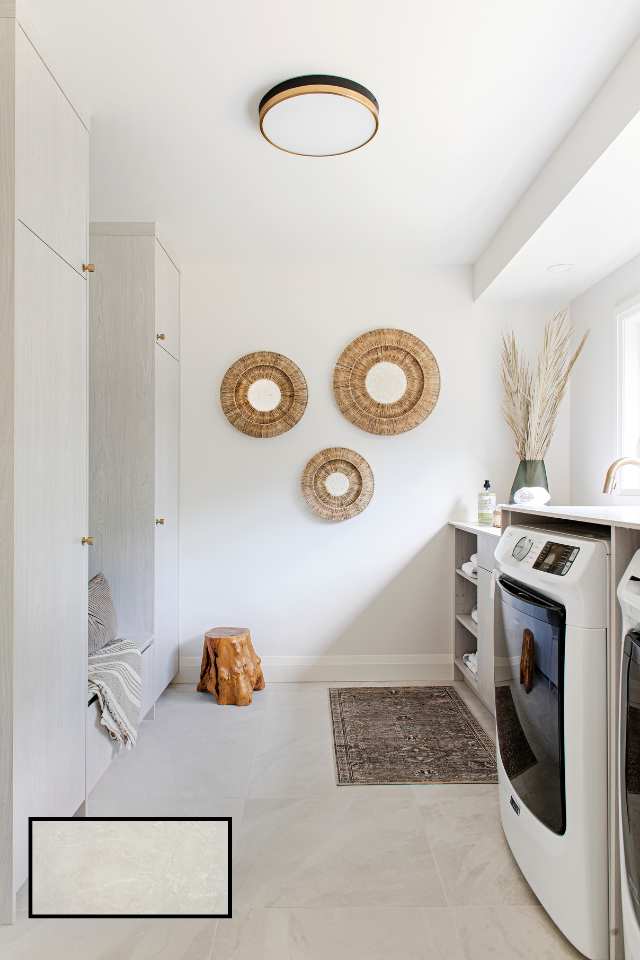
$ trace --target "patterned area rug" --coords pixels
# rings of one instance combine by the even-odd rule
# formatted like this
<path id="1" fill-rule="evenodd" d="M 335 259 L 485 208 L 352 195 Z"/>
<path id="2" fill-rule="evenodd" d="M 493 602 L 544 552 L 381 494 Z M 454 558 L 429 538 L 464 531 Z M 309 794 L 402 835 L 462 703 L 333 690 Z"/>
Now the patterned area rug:
<path id="1" fill-rule="evenodd" d="M 422 687 L 375 687 L 333 688 L 329 690 L 338 784 L 461 783 L 497 783 L 496 747 L 452 686 L 426 686 Z"/>

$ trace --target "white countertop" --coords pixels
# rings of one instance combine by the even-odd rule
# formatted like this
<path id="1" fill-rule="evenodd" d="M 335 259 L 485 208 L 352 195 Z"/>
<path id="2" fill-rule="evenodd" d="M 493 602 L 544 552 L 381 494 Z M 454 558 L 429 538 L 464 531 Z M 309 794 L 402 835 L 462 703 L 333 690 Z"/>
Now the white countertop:
<path id="1" fill-rule="evenodd" d="M 489 525 L 484 525 L 473 522 L 450 520 L 449 524 L 454 527 L 475 534 L 486 534 L 499 538 L 502 534 L 502 529 Z"/>
<path id="2" fill-rule="evenodd" d="M 530 507 L 520 506 L 516 504 L 504 504 L 500 507 L 505 511 L 555 518 L 608 526 L 640 529 L 640 507 L 630 506 L 562 506 Z"/>

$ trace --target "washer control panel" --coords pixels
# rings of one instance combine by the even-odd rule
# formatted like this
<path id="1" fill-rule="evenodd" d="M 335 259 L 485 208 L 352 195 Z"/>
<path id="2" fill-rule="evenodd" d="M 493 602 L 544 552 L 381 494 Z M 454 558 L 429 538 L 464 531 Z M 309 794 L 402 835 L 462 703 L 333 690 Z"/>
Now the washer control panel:
<path id="1" fill-rule="evenodd" d="M 579 552 L 579 547 L 547 541 L 537 557 L 533 565 L 534 569 L 560 576 L 566 575 L 569 571 L 573 563 Z"/>
<path id="2" fill-rule="evenodd" d="M 567 614 L 567 624 L 578 627 L 606 629 L 610 619 L 609 590 L 610 542 L 603 536 L 586 536 L 572 529 L 566 530 L 558 524 L 536 527 L 523 524 L 507 525 L 495 548 L 495 573 L 504 575 L 563 604 Z M 636 575 L 640 577 L 640 552 Z M 640 610 L 640 590 L 637 603 Z"/>
<path id="3" fill-rule="evenodd" d="M 567 544 L 563 544 L 532 535 L 523 535 L 516 542 L 512 551 L 512 557 L 519 562 L 524 562 L 527 566 L 537 570 L 559 576 L 566 576 L 580 551 L 579 547 Z"/>

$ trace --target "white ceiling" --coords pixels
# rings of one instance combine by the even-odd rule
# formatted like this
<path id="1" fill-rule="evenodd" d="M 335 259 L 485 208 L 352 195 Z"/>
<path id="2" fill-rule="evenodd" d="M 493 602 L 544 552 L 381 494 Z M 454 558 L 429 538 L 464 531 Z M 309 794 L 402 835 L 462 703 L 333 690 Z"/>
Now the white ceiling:
<path id="1" fill-rule="evenodd" d="M 472 262 L 640 30 L 640 4 L 635 0 L 379 0 L 271 0 L 190 0 L 189 4 L 167 0 L 24 0 L 42 51 L 65 86 L 93 116 L 92 218 L 99 220 L 157 220 L 179 259 L 294 259 L 301 256 L 397 258 L 422 263 Z M 346 76 L 367 85 L 380 101 L 380 132 L 371 144 L 349 156 L 324 159 L 291 157 L 270 147 L 257 132 L 257 102 L 271 84 L 310 71 Z"/>
<path id="2" fill-rule="evenodd" d="M 486 297 L 490 300 L 519 300 L 536 299 L 557 306 L 565 304 L 638 254 L 640 250 L 640 192 L 637 187 L 640 164 L 640 114 L 638 114 L 590 168 L 512 259 L 487 290 Z M 572 266 L 570 270 L 561 272 L 550 271 L 548 266 L 561 263 Z"/>

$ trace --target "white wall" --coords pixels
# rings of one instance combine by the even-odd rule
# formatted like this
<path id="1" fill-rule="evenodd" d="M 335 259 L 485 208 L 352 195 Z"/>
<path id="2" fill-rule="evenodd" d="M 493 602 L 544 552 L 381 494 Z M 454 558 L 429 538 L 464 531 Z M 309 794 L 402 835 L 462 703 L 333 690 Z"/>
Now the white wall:
<path id="1" fill-rule="evenodd" d="M 637 257 L 592 287 L 571 304 L 571 314 L 578 337 L 589 328 L 590 334 L 584 352 L 574 370 L 571 391 L 571 497 L 574 504 L 620 504 L 631 505 L 640 503 L 640 498 L 629 496 L 611 496 L 602 494 L 602 484 L 607 467 L 617 456 L 617 327 L 616 314 L 619 305 L 640 293 L 640 257 Z"/>
<path id="2" fill-rule="evenodd" d="M 503 310 L 472 303 L 470 268 L 421 269 L 387 263 L 338 262 L 295 265 L 273 261 L 262 263 L 204 263 L 183 265 L 181 551 L 183 676 L 198 668 L 204 629 L 219 624 L 248 625 L 262 657 L 371 656 L 446 659 L 449 641 L 448 518 L 474 518 L 477 492 L 485 478 L 494 480 L 500 498 L 507 496 L 517 463 L 501 417 L 498 366 L 501 327 L 513 325 L 524 339 L 538 346 L 541 323 L 540 311 L 512 306 Z M 416 430 L 388 439 L 363 432 L 341 417 L 331 391 L 332 366 L 343 347 L 356 335 L 378 326 L 398 326 L 419 335 L 432 348 L 441 368 L 442 387 L 439 402 L 430 418 Z M 299 364 L 309 383 L 309 403 L 304 418 L 287 434 L 268 440 L 250 438 L 233 429 L 222 413 L 217 395 L 227 367 L 242 354 L 259 349 L 279 350 Z M 374 501 L 360 517 L 336 525 L 311 515 L 299 492 L 300 475 L 309 456 L 329 445 L 348 445 L 366 457 L 375 473 Z M 566 501 L 568 493 L 568 419 L 566 413 L 547 465 L 555 502 Z M 388 680 L 395 675 L 391 667 L 380 669 Z M 351 666 L 349 678 L 365 675 Z"/>

